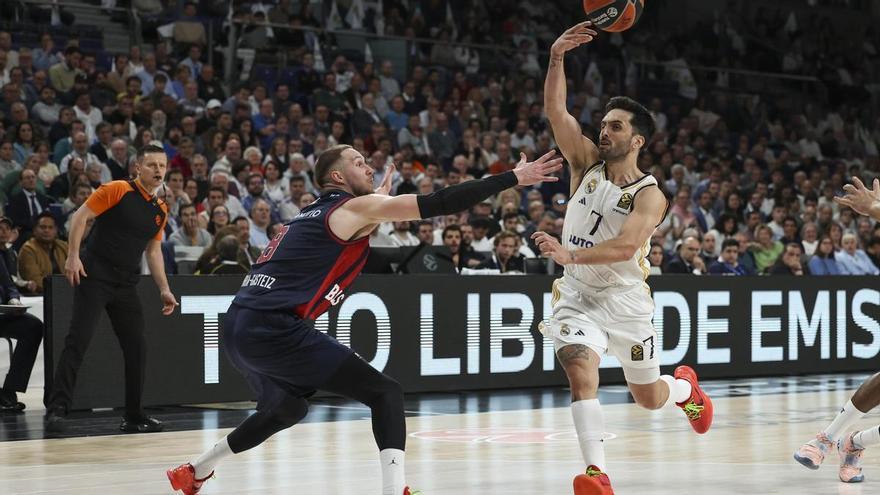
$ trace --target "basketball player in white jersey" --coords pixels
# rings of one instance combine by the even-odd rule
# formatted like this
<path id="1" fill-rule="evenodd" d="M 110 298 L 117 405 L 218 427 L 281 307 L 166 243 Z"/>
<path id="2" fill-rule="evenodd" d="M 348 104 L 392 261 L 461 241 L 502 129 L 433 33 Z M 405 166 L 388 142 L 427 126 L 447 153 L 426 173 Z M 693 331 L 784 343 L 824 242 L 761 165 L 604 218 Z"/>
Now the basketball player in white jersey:
<path id="1" fill-rule="evenodd" d="M 647 409 L 658 409 L 668 404 L 676 405 L 684 410 L 695 431 L 705 434 L 712 422 L 712 403 L 700 389 L 694 371 L 685 365 L 675 369 L 675 376 L 660 375 L 659 348 L 652 323 L 654 304 L 646 281 L 650 268 L 647 258 L 650 238 L 665 216 L 668 204 L 654 177 L 639 170 L 637 160 L 640 150 L 646 147 L 655 127 L 652 117 L 642 105 L 627 97 L 615 97 L 609 101 L 601 126 L 598 146 L 581 132 L 580 123 L 566 110 L 566 79 L 563 69 L 563 57 L 566 52 L 592 40 L 596 34 L 585 21 L 569 29 L 553 43 L 544 91 L 545 109 L 558 146 L 571 167 L 571 195 L 564 223 L 562 244 L 545 232 L 536 232 L 533 237 L 542 254 L 565 266 L 564 276 L 555 282 L 553 288 L 553 314 L 541 331 L 554 340 L 557 356 L 569 380 L 572 396 L 571 409 L 587 472 L 574 478 L 574 488 L 577 495 L 612 495 L 613 491 L 605 470 L 603 414 L 597 398 L 600 356 L 607 352 L 620 360 L 630 390 L 636 403 Z"/>
<path id="2" fill-rule="evenodd" d="M 843 407 L 831 423 L 797 451 L 794 455 L 795 460 L 810 469 L 818 469 L 826 456 L 835 446 L 838 450 L 839 458 L 839 480 L 848 483 L 855 483 L 864 481 L 861 464 L 861 458 L 866 447 L 880 444 L 880 427 L 876 426 L 862 431 L 848 432 L 853 425 L 868 412 L 880 405 L 880 372 L 866 380 Z M 844 185 L 845 196 L 833 198 L 837 203 L 850 208 L 862 215 L 869 216 L 880 222 L 880 180 L 874 179 L 873 189 L 867 189 L 860 179 L 853 177 L 853 184 Z"/>

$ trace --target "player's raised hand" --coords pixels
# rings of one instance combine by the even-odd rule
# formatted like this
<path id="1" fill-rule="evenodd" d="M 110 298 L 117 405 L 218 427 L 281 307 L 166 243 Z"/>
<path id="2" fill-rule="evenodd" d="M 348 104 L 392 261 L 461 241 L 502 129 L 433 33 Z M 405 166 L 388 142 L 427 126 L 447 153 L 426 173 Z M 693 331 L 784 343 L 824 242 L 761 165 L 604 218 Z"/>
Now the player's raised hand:
<path id="1" fill-rule="evenodd" d="M 593 40 L 598 33 L 589 27 L 593 24 L 589 21 L 585 21 L 575 25 L 564 32 L 553 44 L 551 48 L 551 57 L 564 55 L 564 53 Z"/>
<path id="2" fill-rule="evenodd" d="M 542 231 L 536 231 L 531 237 L 540 251 L 541 256 L 552 258 L 558 265 L 566 265 L 574 262 L 572 253 L 563 247 L 556 238 Z"/>
<path id="3" fill-rule="evenodd" d="M 385 168 L 385 174 L 382 182 L 379 187 L 374 190 L 375 194 L 389 195 L 392 187 L 393 177 L 396 170 L 396 166 L 392 163 Z"/>
<path id="4" fill-rule="evenodd" d="M 559 178 L 551 175 L 562 168 L 562 157 L 553 157 L 557 154 L 555 150 L 551 150 L 533 162 L 526 162 L 526 157 L 524 153 L 520 153 L 520 160 L 513 171 L 517 178 L 519 185 L 527 186 L 543 182 L 557 182 Z"/>
<path id="5" fill-rule="evenodd" d="M 868 189 L 858 177 L 852 177 L 852 184 L 847 184 L 843 186 L 845 196 L 833 198 L 837 203 L 850 208 L 862 215 L 868 215 L 877 214 L 880 209 L 880 179 L 875 178 L 872 185 L 873 189 Z"/>

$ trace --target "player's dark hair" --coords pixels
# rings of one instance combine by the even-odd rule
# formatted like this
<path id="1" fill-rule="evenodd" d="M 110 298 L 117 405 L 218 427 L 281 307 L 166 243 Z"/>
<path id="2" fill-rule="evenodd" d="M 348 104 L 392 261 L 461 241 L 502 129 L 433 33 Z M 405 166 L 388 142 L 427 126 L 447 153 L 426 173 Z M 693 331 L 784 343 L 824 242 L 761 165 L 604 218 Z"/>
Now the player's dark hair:
<path id="1" fill-rule="evenodd" d="M 330 147 L 320 154 L 315 166 L 315 181 L 320 189 L 326 188 L 329 173 L 334 170 L 339 165 L 342 153 L 348 149 L 354 149 L 349 145 L 341 144 Z"/>
<path id="2" fill-rule="evenodd" d="M 644 149 L 648 146 L 656 129 L 655 121 L 649 111 L 642 105 L 636 101 L 626 96 L 618 96 L 610 99 L 605 108 L 605 114 L 615 109 L 620 109 L 631 113 L 630 125 L 632 126 L 634 133 L 643 136 L 645 140 Z"/>
<path id="3" fill-rule="evenodd" d="M 144 156 L 151 153 L 160 153 L 164 154 L 165 152 L 164 148 L 159 146 L 150 144 L 146 144 L 139 149 L 136 156 L 136 160 L 139 162 L 143 160 Z"/>

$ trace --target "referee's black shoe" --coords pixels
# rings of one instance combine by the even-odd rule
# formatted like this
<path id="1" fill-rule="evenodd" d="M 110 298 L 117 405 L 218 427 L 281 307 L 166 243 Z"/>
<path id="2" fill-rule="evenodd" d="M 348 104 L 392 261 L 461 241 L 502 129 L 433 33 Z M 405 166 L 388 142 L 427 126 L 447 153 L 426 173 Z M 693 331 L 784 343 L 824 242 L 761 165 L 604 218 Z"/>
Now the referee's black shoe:
<path id="1" fill-rule="evenodd" d="M 56 407 L 48 409 L 44 419 L 44 425 L 46 433 L 61 433 L 64 429 L 64 422 L 67 415 L 65 410 L 61 407 Z"/>
<path id="2" fill-rule="evenodd" d="M 163 423 L 156 419 L 146 416 L 139 416 L 141 417 L 132 418 L 124 417 L 120 425 L 120 430 L 126 433 L 141 433 L 158 432 L 163 431 L 164 427 Z"/>
<path id="3" fill-rule="evenodd" d="M 17 394 L 13 391 L 9 391 L 4 389 L 0 389 L 0 413 L 7 412 L 13 412 L 17 413 L 22 411 L 25 409 L 25 405 L 17 400 Z"/>

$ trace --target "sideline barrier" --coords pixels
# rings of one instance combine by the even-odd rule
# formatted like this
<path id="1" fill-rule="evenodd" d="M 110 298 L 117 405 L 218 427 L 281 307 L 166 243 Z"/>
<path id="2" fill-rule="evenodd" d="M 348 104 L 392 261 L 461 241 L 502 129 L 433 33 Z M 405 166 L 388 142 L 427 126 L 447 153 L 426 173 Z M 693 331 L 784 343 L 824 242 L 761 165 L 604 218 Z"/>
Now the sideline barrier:
<path id="1" fill-rule="evenodd" d="M 549 313 L 551 276 L 497 276 L 413 275 L 403 276 L 363 275 L 343 298 L 334 297 L 335 306 L 315 324 L 349 345 L 374 366 L 396 378 L 408 392 L 441 391 L 563 385 L 566 380 L 554 359 L 552 343 L 537 332 L 537 324 Z M 666 372 L 682 362 L 693 366 L 703 377 L 730 378 L 747 376 L 877 370 L 880 366 L 880 287 L 877 277 L 713 277 L 663 276 L 649 279 L 656 305 L 654 323 L 658 330 L 657 346 Z M 188 404 L 248 400 L 253 396 L 242 377 L 224 357 L 217 324 L 241 282 L 242 276 L 170 276 L 170 286 L 182 305 L 172 316 L 162 317 L 157 289 L 146 275 L 138 287 L 146 318 L 147 366 L 144 405 Z M 124 397 L 122 354 L 104 314 L 82 366 L 74 399 L 74 409 L 122 406 Z M 73 292 L 62 276 L 55 276 L 47 290 L 45 364 L 48 384 L 69 327 Z M 623 375 L 615 359 L 605 356 L 601 371 L 603 384 L 623 383 Z"/>

